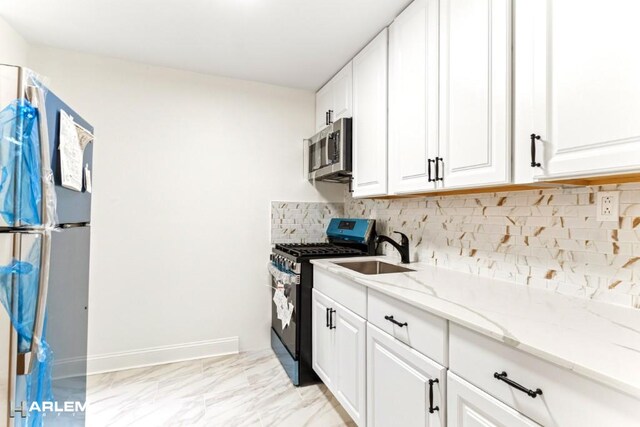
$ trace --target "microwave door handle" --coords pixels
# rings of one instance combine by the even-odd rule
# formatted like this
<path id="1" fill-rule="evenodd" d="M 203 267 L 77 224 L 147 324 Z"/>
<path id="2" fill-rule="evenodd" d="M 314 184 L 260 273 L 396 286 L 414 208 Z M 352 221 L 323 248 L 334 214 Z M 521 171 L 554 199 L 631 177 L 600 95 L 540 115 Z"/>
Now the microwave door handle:
<path id="1" fill-rule="evenodd" d="M 326 141 L 325 148 L 323 153 L 323 160 L 324 158 L 323 166 L 325 166 L 330 165 L 332 161 L 329 157 L 329 151 L 330 153 L 329 147 L 333 140 L 332 135 L 334 134 L 328 133 L 326 137 Z"/>

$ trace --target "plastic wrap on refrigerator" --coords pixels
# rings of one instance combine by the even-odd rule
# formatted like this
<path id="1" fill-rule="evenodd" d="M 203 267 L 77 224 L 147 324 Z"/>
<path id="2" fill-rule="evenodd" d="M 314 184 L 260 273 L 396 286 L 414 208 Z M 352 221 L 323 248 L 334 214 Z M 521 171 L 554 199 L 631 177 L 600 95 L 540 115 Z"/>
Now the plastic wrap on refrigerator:
<path id="1" fill-rule="evenodd" d="M 40 137 L 44 134 L 41 121 L 46 119 L 42 117 L 38 108 L 25 99 L 17 99 L 0 111 L 0 215 L 6 226 L 42 226 L 52 228 L 56 223 L 56 197 L 54 180 L 51 168 L 47 136 L 44 136 L 45 141 Z M 44 102 L 44 92 L 36 88 L 33 101 L 37 105 Z"/>
<path id="2" fill-rule="evenodd" d="M 40 154 L 38 127 L 38 115 L 36 110 L 27 100 L 15 100 L 0 112 L 0 128 L 1 132 L 0 151 L 0 214 L 8 226 L 14 226 L 19 224 L 30 225 L 36 225 L 41 224 L 41 210 L 42 204 Z"/>
<path id="3" fill-rule="evenodd" d="M 40 286 L 40 259 L 42 244 L 42 235 L 35 244 L 31 247 L 26 260 L 13 260 L 10 264 L 0 266 L 0 302 L 8 314 L 13 327 L 18 334 L 18 353 L 27 353 L 35 349 L 35 353 L 31 359 L 31 367 L 25 376 L 27 408 L 34 406 L 41 407 L 44 401 L 53 401 L 51 382 L 51 370 L 53 359 L 53 355 L 44 335 L 39 338 L 34 335 L 37 319 L 37 315 Z M 25 425 L 32 427 L 42 426 L 42 411 L 29 411 Z"/>

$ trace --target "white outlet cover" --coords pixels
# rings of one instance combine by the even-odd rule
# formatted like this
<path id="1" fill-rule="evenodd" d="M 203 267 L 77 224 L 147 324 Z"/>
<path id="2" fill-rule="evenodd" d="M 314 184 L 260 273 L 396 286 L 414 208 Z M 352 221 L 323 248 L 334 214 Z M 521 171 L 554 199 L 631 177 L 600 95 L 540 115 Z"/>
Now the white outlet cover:
<path id="1" fill-rule="evenodd" d="M 596 196 L 597 202 L 596 206 L 597 212 L 597 221 L 619 221 L 619 200 L 620 196 L 618 191 L 610 191 L 608 192 L 597 192 Z M 607 199 L 610 200 L 610 212 L 608 213 L 605 212 L 605 206 L 607 202 Z"/>

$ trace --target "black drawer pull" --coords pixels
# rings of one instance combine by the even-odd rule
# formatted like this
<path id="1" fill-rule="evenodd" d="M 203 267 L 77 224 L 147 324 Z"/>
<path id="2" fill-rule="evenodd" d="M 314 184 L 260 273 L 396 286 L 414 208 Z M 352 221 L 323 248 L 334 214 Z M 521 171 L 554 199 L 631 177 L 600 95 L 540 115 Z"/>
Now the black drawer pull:
<path id="1" fill-rule="evenodd" d="M 330 309 L 329 314 L 329 329 L 336 329 L 336 327 L 333 323 L 333 313 L 336 313 L 336 310 L 334 309 Z"/>
<path id="2" fill-rule="evenodd" d="M 437 406 L 433 407 L 433 385 L 440 382 L 439 381 L 438 379 L 431 379 L 427 382 L 429 382 L 429 413 L 433 414 L 435 411 L 439 411 L 439 407 Z"/>
<path id="3" fill-rule="evenodd" d="M 507 377 L 507 373 L 503 371 L 502 373 L 495 372 L 493 377 L 506 383 L 510 386 L 516 389 L 525 393 L 532 398 L 536 398 L 538 395 L 542 395 L 543 393 L 541 389 L 532 390 L 525 387 L 512 380 Z"/>
<path id="4" fill-rule="evenodd" d="M 407 322 L 401 323 L 394 319 L 394 316 L 385 316 L 384 318 L 387 320 L 400 327 L 408 326 L 408 324 Z"/>
<path id="5" fill-rule="evenodd" d="M 536 140 L 540 140 L 540 135 L 532 134 L 530 135 L 531 141 L 531 167 L 540 167 L 541 163 L 537 162 L 536 159 Z"/>
<path id="6" fill-rule="evenodd" d="M 435 163 L 435 160 L 431 159 L 428 159 L 428 182 L 434 182 L 437 180 L 432 178 L 431 167 L 432 163 Z"/>
<path id="7" fill-rule="evenodd" d="M 441 157 L 436 157 L 435 160 L 435 181 L 444 181 L 444 159 Z M 442 164 L 442 176 L 440 176 L 440 170 L 439 165 Z"/>
<path id="8" fill-rule="evenodd" d="M 326 310 L 326 327 L 329 327 L 330 325 L 330 308 L 327 307 Z"/>

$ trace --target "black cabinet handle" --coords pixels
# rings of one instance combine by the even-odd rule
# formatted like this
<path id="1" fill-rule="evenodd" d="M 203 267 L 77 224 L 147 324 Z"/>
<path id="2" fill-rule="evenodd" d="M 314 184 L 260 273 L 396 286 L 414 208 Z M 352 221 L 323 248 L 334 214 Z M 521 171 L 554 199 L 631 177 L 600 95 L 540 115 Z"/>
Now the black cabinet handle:
<path id="1" fill-rule="evenodd" d="M 429 382 L 429 413 L 433 414 L 435 411 L 439 411 L 439 407 L 437 406 L 434 407 L 433 390 L 433 385 L 439 383 L 439 379 L 431 379 L 427 382 Z"/>
<path id="2" fill-rule="evenodd" d="M 444 163 L 443 158 L 439 157 L 435 157 L 435 172 L 436 178 L 435 176 L 435 181 L 443 181 L 444 171 Z M 442 178 L 440 175 L 440 170 L 439 166 L 441 162 L 443 167 L 442 174 Z"/>
<path id="3" fill-rule="evenodd" d="M 354 180 L 353 176 L 350 176 L 349 178 L 348 189 L 349 193 L 353 193 L 354 192 L 353 187 L 353 180 Z"/>
<path id="4" fill-rule="evenodd" d="M 400 327 L 408 326 L 408 323 L 406 322 L 402 323 L 395 320 L 393 315 L 389 316 L 385 316 L 384 318 L 394 324 Z"/>
<path id="5" fill-rule="evenodd" d="M 327 307 L 326 310 L 326 327 L 329 327 L 330 325 L 330 308 Z"/>
<path id="6" fill-rule="evenodd" d="M 337 311 L 334 309 L 330 309 L 329 314 L 329 329 L 336 329 L 336 327 L 333 323 L 333 316 L 331 315 Z"/>
<path id="7" fill-rule="evenodd" d="M 540 140 L 540 135 L 532 134 L 530 135 L 531 141 L 531 167 L 540 167 L 542 163 L 536 162 L 536 140 Z"/>
<path id="8" fill-rule="evenodd" d="M 329 123 L 329 116 L 328 118 L 329 113 L 327 110 L 325 113 L 325 125 L 328 125 Z"/>
<path id="9" fill-rule="evenodd" d="M 507 373 L 503 371 L 502 373 L 495 372 L 493 377 L 506 383 L 510 386 L 516 389 L 525 393 L 532 398 L 536 398 L 538 395 L 542 395 L 543 393 L 541 389 L 532 390 L 525 387 L 512 380 L 507 377 Z"/>
<path id="10" fill-rule="evenodd" d="M 332 124 L 333 123 L 333 119 L 332 114 L 333 116 L 333 110 L 329 110 L 328 113 L 328 124 Z"/>
<path id="11" fill-rule="evenodd" d="M 437 180 L 432 178 L 431 169 L 432 162 L 433 163 L 435 163 L 435 160 L 431 159 L 428 159 L 428 182 L 434 182 Z"/>

